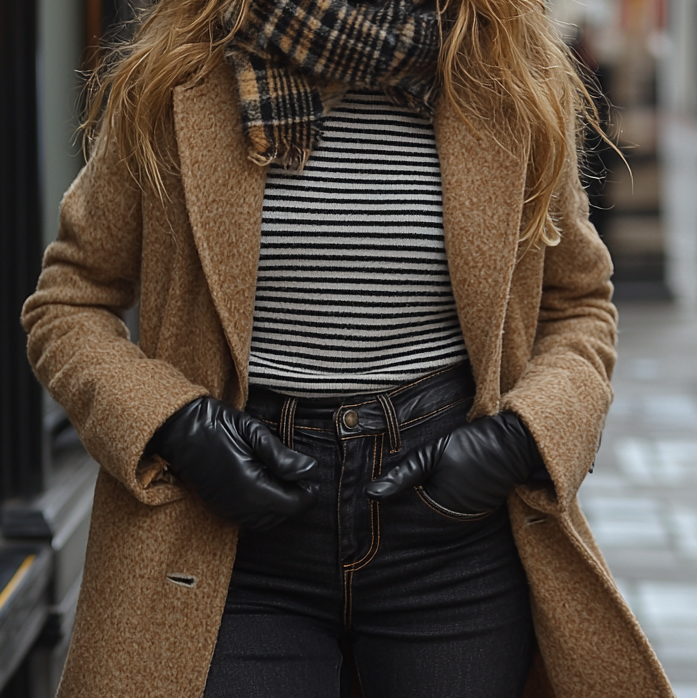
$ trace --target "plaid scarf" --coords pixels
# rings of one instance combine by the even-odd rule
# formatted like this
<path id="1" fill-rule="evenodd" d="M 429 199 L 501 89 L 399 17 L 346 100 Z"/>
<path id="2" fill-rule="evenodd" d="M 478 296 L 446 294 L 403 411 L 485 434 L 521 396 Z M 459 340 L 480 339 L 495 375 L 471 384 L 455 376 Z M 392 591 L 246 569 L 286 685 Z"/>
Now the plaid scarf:
<path id="1" fill-rule="evenodd" d="M 243 123 L 250 159 L 261 166 L 276 162 L 292 169 L 302 169 L 320 137 L 323 118 L 348 88 L 382 90 L 396 104 L 409 107 L 423 115 L 431 117 L 437 88 L 436 71 L 440 40 L 439 18 L 435 11 L 415 10 L 415 0 L 387 0 L 385 5 L 353 5 L 344 0 L 254 0 L 246 24 L 226 49 L 226 60 L 236 71 Z"/>

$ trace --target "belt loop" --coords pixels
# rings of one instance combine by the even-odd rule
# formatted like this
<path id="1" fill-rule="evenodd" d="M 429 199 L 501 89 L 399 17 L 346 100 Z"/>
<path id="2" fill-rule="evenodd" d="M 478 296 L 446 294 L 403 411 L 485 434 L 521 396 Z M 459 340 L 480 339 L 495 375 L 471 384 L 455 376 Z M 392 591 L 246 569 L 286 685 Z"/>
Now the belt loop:
<path id="1" fill-rule="evenodd" d="M 288 448 L 293 448 L 294 440 L 294 424 L 295 414 L 298 402 L 298 397 L 287 396 L 281 410 L 279 425 L 279 432 L 281 440 Z"/>
<path id="2" fill-rule="evenodd" d="M 388 430 L 390 445 L 390 452 L 393 453 L 399 452 L 402 448 L 401 436 L 399 428 L 399 424 L 394 406 L 388 394 L 386 393 L 378 393 L 377 397 L 382 406 L 385 416 Z"/>

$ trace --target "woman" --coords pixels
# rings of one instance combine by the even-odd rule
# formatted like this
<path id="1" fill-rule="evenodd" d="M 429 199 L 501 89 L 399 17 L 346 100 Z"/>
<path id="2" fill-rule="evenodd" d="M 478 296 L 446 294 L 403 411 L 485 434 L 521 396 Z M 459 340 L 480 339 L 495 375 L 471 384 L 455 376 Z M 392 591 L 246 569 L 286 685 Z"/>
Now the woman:
<path id="1" fill-rule="evenodd" d="M 39 378 L 65 407 L 100 469 L 75 631 L 60 690 L 60 696 L 347 696 L 354 678 L 364 696 L 671 696 L 657 660 L 618 592 L 574 499 L 591 466 L 609 404 L 616 329 L 607 252 L 587 220 L 587 200 L 577 178 L 576 117 L 589 114 L 588 97 L 541 4 L 534 1 L 451 0 L 440 7 L 398 0 L 372 5 L 329 0 L 162 0 L 147 12 L 134 40 L 113 58 L 94 96 L 86 128 L 100 127 L 89 162 L 63 200 L 59 240 L 48 248 L 38 289 L 23 309 L 31 360 Z M 131 344 L 119 314 L 140 299 L 140 344 Z"/>

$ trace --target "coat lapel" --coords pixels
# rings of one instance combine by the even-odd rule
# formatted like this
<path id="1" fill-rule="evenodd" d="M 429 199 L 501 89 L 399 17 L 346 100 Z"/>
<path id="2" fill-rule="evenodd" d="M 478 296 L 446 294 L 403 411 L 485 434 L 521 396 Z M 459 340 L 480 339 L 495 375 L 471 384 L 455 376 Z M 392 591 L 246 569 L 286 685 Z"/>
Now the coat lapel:
<path id="1" fill-rule="evenodd" d="M 174 120 L 186 202 L 195 241 L 211 294 L 229 344 L 237 371 L 242 397 L 246 399 L 248 357 L 252 331 L 263 200 L 266 170 L 248 161 L 239 115 L 239 106 L 232 71 L 224 65 L 216 69 L 202 82 L 193 86 L 182 86 L 174 89 Z"/>
<path id="2" fill-rule="evenodd" d="M 500 373 L 503 329 L 513 270 L 515 266 L 524 192 L 526 168 L 523 158 L 497 144 L 492 138 L 473 133 L 461 122 L 446 99 L 441 99 L 437 106 L 434 123 L 442 176 L 445 242 L 454 296 L 477 387 L 477 396 L 471 414 L 471 418 L 498 411 L 500 396 Z"/>

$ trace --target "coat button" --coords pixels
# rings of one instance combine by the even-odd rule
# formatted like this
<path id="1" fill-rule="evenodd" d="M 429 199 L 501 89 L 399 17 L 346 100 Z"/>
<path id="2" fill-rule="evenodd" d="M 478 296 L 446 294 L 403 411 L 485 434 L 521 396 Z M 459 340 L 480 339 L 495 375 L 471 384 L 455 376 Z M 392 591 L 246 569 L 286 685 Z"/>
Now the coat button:
<path id="1" fill-rule="evenodd" d="M 359 420 L 359 416 L 357 411 L 352 409 L 346 411 L 343 416 L 343 421 L 344 425 L 348 428 L 353 428 L 357 425 Z"/>

